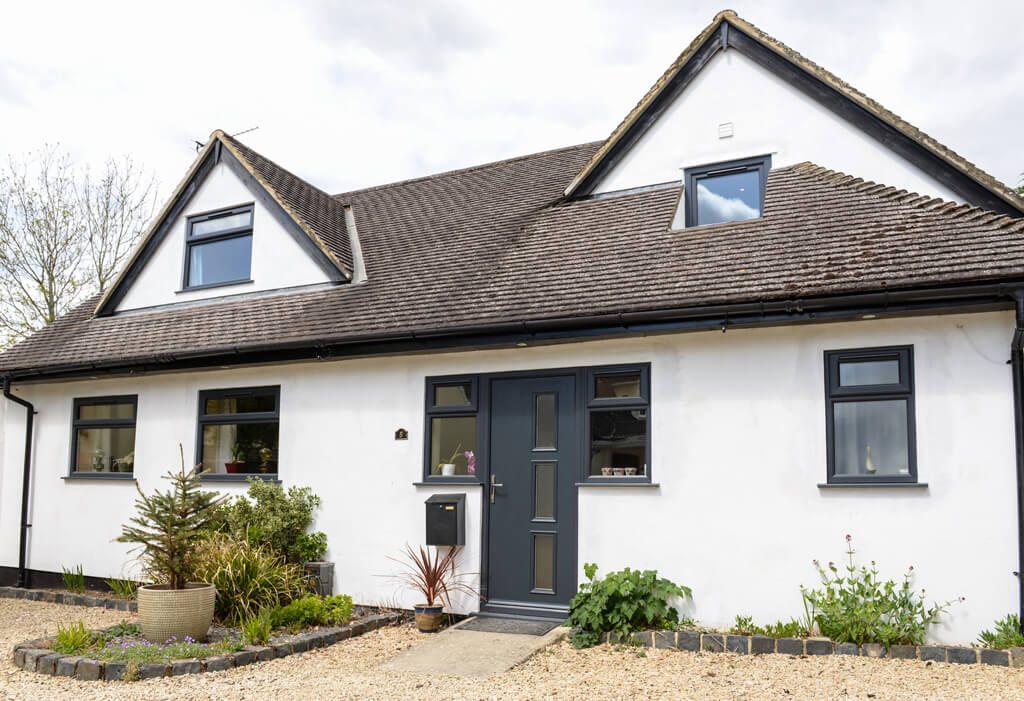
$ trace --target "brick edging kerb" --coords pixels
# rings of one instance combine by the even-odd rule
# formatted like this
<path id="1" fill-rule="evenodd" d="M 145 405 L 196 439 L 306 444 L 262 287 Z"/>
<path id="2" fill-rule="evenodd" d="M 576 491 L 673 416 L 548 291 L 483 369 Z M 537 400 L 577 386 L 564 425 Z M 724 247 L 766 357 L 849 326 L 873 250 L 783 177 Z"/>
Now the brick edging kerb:
<path id="1" fill-rule="evenodd" d="M 129 600 L 40 589 L 33 589 L 8 586 L 0 586 L 0 598 L 18 599 L 60 604 L 93 607 L 101 607 L 106 609 L 137 612 L 137 601 Z"/>
<path id="2" fill-rule="evenodd" d="M 966 664 L 984 664 L 1013 667 L 1024 667 L 1024 647 L 1013 647 L 1006 650 L 957 646 L 923 645 L 893 645 L 888 647 L 878 644 L 836 643 L 830 639 L 821 637 L 799 638 L 775 638 L 759 635 L 745 636 L 722 633 L 702 633 L 695 631 L 649 630 L 624 636 L 613 633 L 602 633 L 601 642 L 631 644 L 662 649 L 675 649 L 688 651 L 721 652 L 725 651 L 740 654 L 840 655 L 863 656 L 877 658 L 910 659 Z"/>
<path id="3" fill-rule="evenodd" d="M 285 641 L 267 646 L 247 646 L 240 651 L 199 659 L 174 660 L 167 663 L 149 663 L 138 666 L 138 678 L 142 679 L 221 671 L 254 663 L 288 656 L 331 645 L 342 640 L 355 637 L 376 629 L 402 622 L 403 616 L 399 613 L 389 612 L 363 617 L 343 627 L 324 628 L 294 636 Z M 21 669 L 49 675 L 71 677 L 85 681 L 108 680 L 124 680 L 128 664 L 117 661 L 101 661 L 81 656 L 56 653 L 43 646 L 52 644 L 52 637 L 22 642 L 14 646 L 13 663 Z"/>

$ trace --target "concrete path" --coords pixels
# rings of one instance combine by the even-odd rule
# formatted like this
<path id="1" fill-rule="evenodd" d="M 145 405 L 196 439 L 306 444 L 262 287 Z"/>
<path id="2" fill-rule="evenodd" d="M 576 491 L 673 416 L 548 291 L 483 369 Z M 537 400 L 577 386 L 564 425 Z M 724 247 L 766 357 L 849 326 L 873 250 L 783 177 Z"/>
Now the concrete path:
<path id="1" fill-rule="evenodd" d="M 428 674 L 444 674 L 462 677 L 487 678 L 507 671 L 528 658 L 541 649 L 557 641 L 570 630 L 565 627 L 557 627 L 542 636 L 519 634 L 482 632 L 471 630 L 462 630 L 458 625 L 432 635 L 421 643 L 410 648 L 382 665 L 383 669 Z"/>

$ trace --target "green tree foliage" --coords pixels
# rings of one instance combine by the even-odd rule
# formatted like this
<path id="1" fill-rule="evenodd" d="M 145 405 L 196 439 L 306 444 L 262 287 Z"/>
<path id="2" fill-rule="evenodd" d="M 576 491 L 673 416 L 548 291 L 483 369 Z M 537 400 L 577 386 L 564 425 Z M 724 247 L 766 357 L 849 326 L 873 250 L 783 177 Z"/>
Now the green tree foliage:
<path id="1" fill-rule="evenodd" d="M 117 541 L 138 544 L 142 549 L 141 558 L 147 573 L 155 582 L 167 584 L 171 589 L 183 589 L 194 568 L 194 559 L 197 547 L 208 534 L 219 504 L 225 498 L 214 492 L 201 491 L 199 474 L 196 469 L 186 470 L 182 448 L 178 446 L 181 453 L 181 468 L 178 472 L 170 471 L 164 476 L 172 483 L 172 488 L 165 492 L 156 491 L 148 496 L 138 488 L 139 496 L 135 503 L 137 513 L 123 528 Z"/>
<path id="2" fill-rule="evenodd" d="M 281 485 L 252 478 L 247 493 L 222 506 L 218 517 L 221 522 L 221 528 L 237 540 L 243 540 L 269 549 L 284 556 L 289 562 L 300 563 L 317 560 L 323 557 L 327 547 L 326 535 L 321 532 L 307 533 L 307 529 L 312 525 L 313 515 L 320 504 L 320 498 L 307 487 L 291 487 L 286 491 Z"/>

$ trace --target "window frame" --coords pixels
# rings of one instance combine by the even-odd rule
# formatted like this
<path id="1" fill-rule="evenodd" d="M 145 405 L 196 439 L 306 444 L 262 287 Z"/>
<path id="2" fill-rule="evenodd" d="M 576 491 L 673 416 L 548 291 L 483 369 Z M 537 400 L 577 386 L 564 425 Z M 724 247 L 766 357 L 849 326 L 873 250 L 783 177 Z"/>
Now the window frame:
<path id="1" fill-rule="evenodd" d="M 213 389 L 198 391 L 197 422 L 194 465 L 201 465 L 203 460 L 203 430 L 206 425 L 222 425 L 246 423 L 267 423 L 274 420 L 278 425 L 278 471 L 273 473 L 245 473 L 229 474 L 200 472 L 200 478 L 205 481 L 218 481 L 243 482 L 252 477 L 269 481 L 279 481 L 281 471 L 280 446 L 280 416 L 281 412 L 280 385 Z M 253 396 L 257 395 L 273 395 L 276 407 L 270 412 L 252 412 L 229 414 L 208 414 L 204 411 L 207 399 Z"/>
<path id="2" fill-rule="evenodd" d="M 254 203 L 245 204 L 189 216 L 186 220 L 186 230 L 182 285 L 182 291 L 200 290 L 248 283 L 252 281 L 252 260 L 250 251 L 249 270 L 249 275 L 245 278 L 195 285 L 190 285 L 191 253 L 194 246 L 248 236 L 252 238 L 254 229 Z M 245 212 L 249 212 L 250 216 L 250 222 L 248 226 L 237 227 L 208 234 L 197 234 L 193 233 L 194 224 Z"/>
<path id="3" fill-rule="evenodd" d="M 423 482 L 450 484 L 482 484 L 483 463 L 482 450 L 484 444 L 486 413 L 480 411 L 479 389 L 481 384 L 479 375 L 454 375 L 450 376 L 427 377 L 425 383 L 424 441 L 423 446 Z M 476 420 L 475 475 L 434 475 L 431 455 L 432 427 L 432 418 L 467 418 L 471 417 Z M 449 405 L 433 406 L 436 387 L 441 386 L 466 383 L 470 385 L 470 405 Z"/>
<path id="4" fill-rule="evenodd" d="M 763 218 L 767 178 L 768 173 L 771 168 L 771 154 L 707 164 L 684 169 L 684 223 L 685 227 L 722 225 L 752 220 L 739 220 L 702 224 L 697 223 L 697 185 L 700 180 L 708 177 L 742 172 L 757 171 L 759 175 L 759 218 Z"/>
<path id="5" fill-rule="evenodd" d="M 651 430 L 652 426 L 650 392 L 650 363 L 640 364 L 601 366 L 587 368 L 584 374 L 586 385 L 584 391 L 585 403 L 583 407 L 583 430 L 579 482 L 590 484 L 644 484 L 651 483 L 651 457 L 652 441 Z M 641 409 L 645 411 L 646 443 L 644 457 L 644 474 L 632 476 L 607 476 L 590 474 L 591 451 L 591 412 L 595 410 L 636 410 Z M 628 374 L 640 373 L 640 397 L 604 398 L 596 398 L 596 383 L 599 376 Z"/>
<path id="6" fill-rule="evenodd" d="M 77 479 L 135 479 L 134 462 L 132 472 L 113 472 L 107 471 L 101 472 L 77 471 L 78 432 L 80 428 L 132 428 L 136 430 L 136 441 L 137 443 L 138 401 L 138 394 L 132 395 L 114 395 L 73 398 L 71 430 L 71 437 L 68 478 Z M 86 406 L 103 405 L 105 404 L 127 404 L 133 406 L 133 416 L 132 420 L 124 419 L 79 419 L 79 407 Z"/>
<path id="7" fill-rule="evenodd" d="M 901 345 L 824 351 L 827 485 L 918 484 L 916 445 L 916 415 L 914 381 L 913 345 Z M 837 403 L 848 402 L 885 401 L 886 400 L 905 400 L 907 404 L 907 445 L 908 475 L 836 475 L 834 407 Z M 896 383 L 873 385 L 841 386 L 839 374 L 840 364 L 846 362 L 878 361 L 879 360 L 897 360 L 899 364 L 900 381 Z"/>

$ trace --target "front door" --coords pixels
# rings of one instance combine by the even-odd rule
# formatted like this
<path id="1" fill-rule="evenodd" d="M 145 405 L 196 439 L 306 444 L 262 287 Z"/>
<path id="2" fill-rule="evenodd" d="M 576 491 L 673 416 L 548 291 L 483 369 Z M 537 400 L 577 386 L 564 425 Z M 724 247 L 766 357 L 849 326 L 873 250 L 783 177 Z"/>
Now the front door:
<path id="1" fill-rule="evenodd" d="M 564 618 L 576 589 L 576 511 L 575 482 L 578 458 L 574 376 L 493 379 L 490 390 L 491 419 L 489 484 L 484 488 L 489 509 L 487 603 L 484 608 L 487 612 Z"/>

